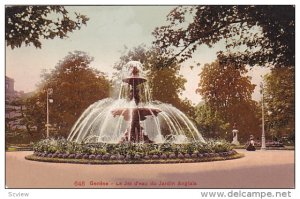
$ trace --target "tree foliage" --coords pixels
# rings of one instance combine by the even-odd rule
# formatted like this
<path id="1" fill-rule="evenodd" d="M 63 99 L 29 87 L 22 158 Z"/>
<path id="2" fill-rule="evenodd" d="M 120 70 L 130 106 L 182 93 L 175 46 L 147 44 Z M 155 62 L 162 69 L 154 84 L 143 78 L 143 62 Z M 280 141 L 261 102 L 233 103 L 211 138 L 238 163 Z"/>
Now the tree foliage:
<path id="1" fill-rule="evenodd" d="M 214 111 L 207 105 L 209 104 L 200 104 L 195 107 L 196 111 L 195 112 L 195 121 L 200 131 L 205 138 L 215 138 L 219 137 L 224 139 L 229 138 L 230 125 L 228 122 L 224 121 L 221 115 L 221 114 L 216 111 Z"/>
<path id="2" fill-rule="evenodd" d="M 67 37 L 68 33 L 81 28 L 82 24 L 86 25 L 86 23 L 89 19 L 84 15 L 79 14 L 75 12 L 75 19 L 72 19 L 70 15 L 64 6 L 5 6 L 5 33 L 6 45 L 11 47 L 13 49 L 16 47 L 21 47 L 24 43 L 26 47 L 27 46 L 33 44 L 37 48 L 41 48 L 41 39 L 53 39 L 57 37 L 62 38 L 60 39 Z"/>
<path id="3" fill-rule="evenodd" d="M 270 130 L 274 132 L 276 136 L 280 136 L 287 135 L 289 136 L 293 134 L 295 130 L 295 71 L 293 67 L 284 67 L 280 68 L 278 67 L 273 69 L 272 69 L 271 73 L 265 77 L 265 98 L 266 108 L 268 113 L 266 119 L 269 126 Z"/>
<path id="4" fill-rule="evenodd" d="M 241 5 L 237 6 L 227 5 L 201 5 L 197 6 L 181 6 L 177 7 L 170 12 L 167 18 L 169 25 L 162 26 L 155 29 L 153 34 L 156 38 L 155 44 L 161 48 L 164 53 L 170 55 L 172 60 L 179 56 L 180 62 L 192 57 L 192 53 L 201 45 L 206 45 L 210 47 L 221 41 L 225 41 L 227 52 L 218 52 L 219 58 L 227 61 L 248 64 L 252 66 L 257 64 L 263 66 L 267 64 L 291 66 L 295 66 L 295 6 L 289 5 Z M 246 49 L 243 51 L 238 51 L 242 49 Z"/>
<path id="5" fill-rule="evenodd" d="M 33 95 L 23 100 L 23 102 L 26 108 L 24 112 L 23 119 L 23 123 L 26 127 L 28 133 L 32 135 L 33 135 L 35 132 L 38 137 L 46 137 L 45 131 L 44 131 L 46 123 L 46 103 L 43 101 L 46 100 L 41 98 L 40 94 L 33 94 Z"/>
<path id="6" fill-rule="evenodd" d="M 244 65 L 242 66 L 237 66 L 233 64 L 227 64 L 225 65 L 221 64 L 217 61 L 210 64 L 205 64 L 200 76 L 200 82 L 197 91 L 203 98 L 209 109 L 210 114 L 213 116 L 217 114 L 220 119 L 224 124 L 229 123 L 231 128 L 236 122 L 242 135 L 245 139 L 249 138 L 249 134 L 255 134 L 258 132 L 259 124 L 259 120 L 256 114 L 258 107 L 256 102 L 252 100 L 252 94 L 256 85 L 251 84 L 250 77 L 246 75 L 247 70 Z"/>
<path id="7" fill-rule="evenodd" d="M 53 88 L 53 93 L 49 96 L 54 102 L 49 104 L 50 116 L 50 124 L 57 129 L 60 135 L 68 135 L 70 129 L 74 123 L 79 117 L 82 112 L 91 104 L 99 100 L 109 96 L 110 87 L 110 83 L 107 79 L 104 74 L 94 69 L 89 66 L 93 59 L 84 52 L 78 51 L 74 51 L 68 55 L 56 65 L 55 69 L 48 73 L 42 74 L 43 80 L 38 91 L 34 97 L 28 99 L 27 105 L 33 112 L 29 113 L 34 120 L 34 125 L 45 124 L 46 114 L 46 98 L 48 88 Z"/>
<path id="8" fill-rule="evenodd" d="M 42 124 L 42 123 L 35 125 L 33 123 L 32 117 L 27 113 L 31 112 L 35 114 L 31 108 L 26 106 L 26 101 L 30 93 L 25 94 L 19 93 L 14 96 L 11 96 L 7 99 L 5 104 L 6 108 L 5 125 L 5 129 L 7 134 L 6 139 L 6 143 L 11 143 L 15 144 L 22 143 L 27 143 L 41 139 L 44 136 L 40 133 L 38 133 Z M 38 109 L 35 110 L 39 111 Z"/>

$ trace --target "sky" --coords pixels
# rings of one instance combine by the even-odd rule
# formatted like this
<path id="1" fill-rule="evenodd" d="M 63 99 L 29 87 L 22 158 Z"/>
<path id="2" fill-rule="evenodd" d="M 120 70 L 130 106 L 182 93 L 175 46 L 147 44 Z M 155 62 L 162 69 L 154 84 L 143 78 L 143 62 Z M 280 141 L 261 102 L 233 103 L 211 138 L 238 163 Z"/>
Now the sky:
<path id="1" fill-rule="evenodd" d="M 15 80 L 15 90 L 19 91 L 30 92 L 35 90 L 35 86 L 40 80 L 41 71 L 45 69 L 49 71 L 70 52 L 77 50 L 84 51 L 94 58 L 94 62 L 92 62 L 91 66 L 100 70 L 110 76 L 113 72 L 113 66 L 119 59 L 122 54 L 125 50 L 125 46 L 129 49 L 144 43 L 150 47 L 154 39 L 151 33 L 157 27 L 167 24 L 166 20 L 166 16 L 174 6 L 66 6 L 67 10 L 71 13 L 75 11 L 88 16 L 90 19 L 85 26 L 80 29 L 70 33 L 68 38 L 64 39 L 42 40 L 42 49 L 37 49 L 32 46 L 17 48 L 11 50 L 10 47 L 6 47 L 6 75 Z M 195 104 L 199 103 L 202 99 L 200 95 L 195 92 L 198 87 L 200 79 L 199 74 L 204 64 L 213 62 L 216 58 L 216 52 L 224 49 L 224 44 L 218 43 L 212 49 L 205 46 L 200 46 L 197 51 L 193 54 L 193 58 L 183 63 L 180 72 L 187 80 L 182 98 L 188 98 Z M 265 74 L 270 70 L 266 68 L 253 68 L 249 73 L 252 77 L 252 83 L 259 85 L 262 80 L 260 76 Z M 257 86 L 253 95 L 253 99 L 260 100 L 259 86 Z M 192 70 L 190 66 L 195 66 Z M 200 62 L 200 66 L 196 65 Z"/>

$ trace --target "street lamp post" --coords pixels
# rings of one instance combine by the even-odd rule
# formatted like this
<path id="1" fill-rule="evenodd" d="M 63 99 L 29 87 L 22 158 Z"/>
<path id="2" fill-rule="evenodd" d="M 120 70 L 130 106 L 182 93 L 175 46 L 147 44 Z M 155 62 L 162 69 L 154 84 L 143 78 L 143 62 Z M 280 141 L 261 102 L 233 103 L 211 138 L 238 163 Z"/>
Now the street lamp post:
<path id="1" fill-rule="evenodd" d="M 261 85 L 262 100 L 261 99 L 262 105 L 262 133 L 261 146 L 261 150 L 266 150 L 266 144 L 265 135 L 264 120 L 264 86 L 262 82 L 261 84 L 260 87 Z"/>
<path id="2" fill-rule="evenodd" d="M 47 134 L 47 138 L 49 138 L 49 130 L 50 126 L 49 119 L 49 100 L 51 100 L 50 104 L 52 101 L 52 99 L 49 99 L 49 94 L 50 96 L 53 92 L 53 89 L 52 88 L 48 88 L 47 91 L 47 119 L 46 124 Z"/>

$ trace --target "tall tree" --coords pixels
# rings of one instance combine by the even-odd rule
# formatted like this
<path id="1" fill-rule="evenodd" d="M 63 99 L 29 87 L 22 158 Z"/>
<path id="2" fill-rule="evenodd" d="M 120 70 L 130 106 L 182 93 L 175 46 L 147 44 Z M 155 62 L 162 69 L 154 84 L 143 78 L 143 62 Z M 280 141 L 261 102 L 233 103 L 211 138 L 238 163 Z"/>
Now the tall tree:
<path id="1" fill-rule="evenodd" d="M 40 90 L 35 92 L 29 97 L 26 99 L 24 99 L 24 104 L 26 108 L 23 115 L 22 121 L 23 125 L 25 125 L 27 129 L 27 132 L 39 138 L 46 138 L 46 107 L 46 96 L 44 93 L 46 88 L 40 88 Z M 52 116 L 56 118 L 57 113 L 52 113 L 51 108 L 50 110 L 50 123 L 55 125 L 53 126 L 58 126 L 52 122 Z M 52 104 L 49 107 L 52 108 Z"/>
<path id="2" fill-rule="evenodd" d="M 74 51 L 68 55 L 56 65 L 55 69 L 48 73 L 42 75 L 43 79 L 38 92 L 32 98 L 28 99 L 28 107 L 32 107 L 34 111 L 29 113 L 35 122 L 34 125 L 39 125 L 45 123 L 46 113 L 46 97 L 48 88 L 52 88 L 53 92 L 49 97 L 53 99 L 53 103 L 49 104 L 50 113 L 50 122 L 58 131 L 60 135 L 68 135 L 70 129 L 83 111 L 91 104 L 99 100 L 109 96 L 110 87 L 110 83 L 107 79 L 104 74 L 94 69 L 89 66 L 93 59 L 84 52 L 78 51 Z M 36 109 L 42 109 L 37 116 Z"/>
<path id="3" fill-rule="evenodd" d="M 266 116 L 270 130 L 274 132 L 275 136 L 279 137 L 285 135 L 292 136 L 295 130 L 295 71 L 293 67 L 278 67 L 271 70 L 271 73 L 265 76 L 265 99 L 267 112 Z"/>
<path id="4" fill-rule="evenodd" d="M 200 82 L 197 91 L 204 99 L 213 114 L 220 114 L 220 116 L 225 123 L 229 123 L 231 128 L 236 122 L 243 137 L 248 138 L 250 133 L 255 135 L 258 131 L 259 125 L 259 121 L 256 115 L 257 103 L 253 101 L 251 96 L 256 85 L 251 84 L 250 77 L 246 75 L 247 70 L 244 65 L 242 66 L 237 66 L 233 64 L 228 64 L 224 65 L 219 63 L 219 61 L 216 61 L 210 64 L 205 64 L 200 76 Z"/>
<path id="5" fill-rule="evenodd" d="M 229 5 L 201 5 L 197 6 L 181 6 L 177 7 L 170 12 L 167 19 L 170 23 L 164 26 L 156 28 L 153 33 L 156 38 L 155 44 L 159 46 L 163 51 L 170 56 L 172 60 L 178 57 L 181 62 L 191 57 L 193 52 L 201 45 L 206 45 L 211 47 L 218 42 L 222 41 L 226 42 L 227 52 L 219 51 L 219 58 L 233 62 L 237 62 L 253 66 L 257 64 L 263 66 L 267 64 L 276 65 L 295 66 L 295 6 L 291 5 L 241 5 L 237 6 Z M 240 49 L 246 49 L 241 52 Z"/>
<path id="6" fill-rule="evenodd" d="M 79 14 L 75 12 L 75 19 L 72 19 L 70 15 L 64 6 L 52 6 L 5 6 L 5 33 L 6 45 L 11 47 L 13 49 L 16 47 L 21 47 L 24 43 L 26 47 L 27 46 L 33 44 L 37 48 L 41 48 L 41 39 L 53 39 L 56 37 L 63 38 L 67 37 L 69 32 L 72 32 L 77 29 L 80 29 L 83 24 L 86 25 L 86 23 L 89 19 L 84 15 Z"/>

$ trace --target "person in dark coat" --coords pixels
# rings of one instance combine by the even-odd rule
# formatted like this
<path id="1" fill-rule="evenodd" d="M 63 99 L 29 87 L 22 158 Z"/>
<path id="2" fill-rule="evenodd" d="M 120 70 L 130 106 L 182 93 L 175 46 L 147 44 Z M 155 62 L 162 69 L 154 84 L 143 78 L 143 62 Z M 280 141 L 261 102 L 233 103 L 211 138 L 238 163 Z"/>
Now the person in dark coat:
<path id="1" fill-rule="evenodd" d="M 248 151 L 255 151 L 256 150 L 255 145 L 254 139 L 252 134 L 250 137 L 250 141 L 246 149 Z"/>

